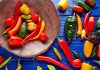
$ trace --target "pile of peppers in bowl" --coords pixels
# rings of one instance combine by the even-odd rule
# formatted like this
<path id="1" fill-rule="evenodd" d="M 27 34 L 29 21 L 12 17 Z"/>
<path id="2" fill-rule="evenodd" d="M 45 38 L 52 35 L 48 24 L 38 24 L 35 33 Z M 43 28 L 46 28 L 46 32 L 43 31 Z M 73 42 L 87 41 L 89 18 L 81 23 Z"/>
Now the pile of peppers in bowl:
<path id="1" fill-rule="evenodd" d="M 22 2 L 18 2 L 16 5 L 14 15 L 13 15 L 8 18 L 4 20 L 4 25 L 5 23 L 6 28 L 2 35 L 5 36 L 7 36 L 9 40 L 8 39 L 8 43 L 11 49 L 12 48 L 21 48 L 23 44 L 27 42 L 28 41 L 36 40 L 38 39 L 44 43 L 47 41 L 48 37 L 46 32 L 44 32 L 45 27 L 45 23 L 44 20 L 42 20 L 38 14 L 34 12 L 31 11 L 28 5 Z"/>

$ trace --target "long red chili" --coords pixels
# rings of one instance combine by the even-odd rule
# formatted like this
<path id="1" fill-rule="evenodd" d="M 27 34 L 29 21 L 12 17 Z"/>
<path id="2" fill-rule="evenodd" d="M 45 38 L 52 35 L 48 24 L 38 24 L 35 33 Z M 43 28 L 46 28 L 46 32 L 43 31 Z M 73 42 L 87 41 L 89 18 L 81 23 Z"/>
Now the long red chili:
<path id="1" fill-rule="evenodd" d="M 84 28 L 86 32 L 87 33 L 88 33 L 87 24 L 90 16 L 90 12 L 88 12 L 85 16 L 83 23 Z"/>
<path id="2" fill-rule="evenodd" d="M 27 41 L 28 41 L 32 38 L 36 36 L 40 30 L 42 21 L 40 20 L 39 20 L 36 28 L 33 32 L 24 38 L 24 42 Z"/>
<path id="3" fill-rule="evenodd" d="M 45 56 L 37 56 L 36 59 L 42 61 L 50 63 L 60 67 L 68 70 L 71 70 L 69 67 L 62 63 L 52 58 Z"/>
<path id="4" fill-rule="evenodd" d="M 64 53 L 66 57 L 70 63 L 71 64 L 73 60 L 71 51 L 70 50 L 69 45 L 67 43 L 64 39 L 62 40 L 61 40 L 58 38 L 59 43 L 58 43 L 60 47 Z"/>

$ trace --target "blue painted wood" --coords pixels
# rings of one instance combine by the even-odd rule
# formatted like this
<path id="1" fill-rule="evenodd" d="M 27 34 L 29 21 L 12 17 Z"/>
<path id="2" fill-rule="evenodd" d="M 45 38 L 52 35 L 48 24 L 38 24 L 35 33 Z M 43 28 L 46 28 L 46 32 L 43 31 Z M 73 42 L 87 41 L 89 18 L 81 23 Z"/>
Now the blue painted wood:
<path id="1" fill-rule="evenodd" d="M 99 66 L 93 62 L 94 59 L 98 59 L 96 57 L 87 59 L 84 57 L 83 50 L 83 46 L 85 41 L 81 41 L 79 37 L 74 37 L 71 44 L 70 45 L 70 49 L 73 50 L 77 51 L 81 56 L 83 61 L 85 62 L 89 62 L 91 64 L 95 66 L 98 66 L 99 68 L 99 70 L 100 70 L 100 66 Z M 23 70 L 36 70 L 36 67 L 39 65 L 43 67 L 43 70 L 48 70 L 47 65 L 49 63 L 41 62 L 36 60 L 32 61 L 34 60 L 31 58 L 20 58 L 21 59 L 22 69 Z M 72 10 L 69 8 L 64 12 L 59 11 L 57 7 L 57 2 L 58 4 L 59 0 L 53 0 L 53 4 L 54 3 L 59 15 L 60 15 L 61 26 L 60 29 L 59 35 L 58 35 L 61 39 L 66 38 L 65 34 L 64 33 L 64 27 L 65 21 L 68 16 L 73 14 Z M 59 60 L 55 55 L 53 51 L 53 50 L 52 46 L 56 47 L 60 52 L 63 59 L 61 62 L 65 64 L 71 68 L 73 70 L 81 70 L 79 69 L 73 68 L 68 62 L 66 58 L 65 57 L 65 56 L 62 51 L 58 45 L 58 41 L 56 39 L 50 48 L 47 52 L 42 55 L 45 55 L 51 57 L 59 61 Z M 9 57 L 9 56 L 13 56 L 12 60 L 8 63 L 9 70 L 15 70 L 17 66 L 17 61 L 19 58 L 20 57 L 18 57 L 15 55 L 6 51 L 5 49 L 1 48 L 0 49 L 0 55 L 2 55 L 6 58 L 5 59 Z M 95 16 L 96 17 L 96 21 L 100 15 L 99 11 L 100 13 L 100 0 L 95 0 L 97 4 L 97 7 L 92 9 L 91 8 L 91 12 L 92 16 Z M 74 0 L 69 0 L 69 6 L 72 6 L 76 4 L 72 1 Z M 65 70 L 59 67 L 55 66 L 57 69 L 58 70 Z M 83 21 L 85 14 L 85 13 L 81 15 Z M 1 69 L 4 70 L 5 70 L 5 68 Z"/>

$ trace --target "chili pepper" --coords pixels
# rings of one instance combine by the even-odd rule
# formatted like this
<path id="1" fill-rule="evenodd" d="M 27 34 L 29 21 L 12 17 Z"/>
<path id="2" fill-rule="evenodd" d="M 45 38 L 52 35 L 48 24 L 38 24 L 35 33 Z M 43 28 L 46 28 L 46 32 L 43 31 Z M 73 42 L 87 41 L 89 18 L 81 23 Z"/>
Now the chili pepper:
<path id="1" fill-rule="evenodd" d="M 95 7 L 96 5 L 95 1 L 93 0 L 85 0 L 86 4 L 90 6 L 91 7 Z"/>
<path id="2" fill-rule="evenodd" d="M 42 70 L 42 67 L 38 65 L 37 70 Z"/>
<path id="3" fill-rule="evenodd" d="M 51 70 L 56 70 L 56 68 L 52 65 L 47 65 L 48 69 Z"/>
<path id="4" fill-rule="evenodd" d="M 39 18 L 38 14 L 34 13 L 32 13 L 32 20 L 35 22 L 39 20 Z"/>
<path id="5" fill-rule="evenodd" d="M 64 31 L 68 40 L 68 43 L 70 43 L 74 35 L 76 30 L 76 26 L 77 20 L 75 14 L 72 16 L 70 16 L 66 19 L 64 27 Z"/>
<path id="6" fill-rule="evenodd" d="M 8 70 L 8 66 L 6 64 L 6 70 Z"/>
<path id="7" fill-rule="evenodd" d="M 90 42 L 91 41 L 86 40 L 84 46 L 84 53 L 85 57 L 89 58 L 91 54 L 93 49 L 94 43 Z"/>
<path id="8" fill-rule="evenodd" d="M 27 26 L 27 28 L 29 31 L 33 31 L 36 27 L 36 24 L 33 22 L 29 22 Z"/>
<path id="9" fill-rule="evenodd" d="M 88 21 L 90 16 L 90 12 L 88 12 L 85 16 L 83 23 L 84 28 L 87 34 L 88 34 L 88 30 L 87 27 L 88 29 L 87 22 Z"/>
<path id="10" fill-rule="evenodd" d="M 20 17 L 19 16 L 18 21 L 15 27 L 9 31 L 8 32 L 9 36 L 12 36 L 16 34 L 16 32 L 17 34 L 22 24 L 22 18 Z"/>
<path id="11" fill-rule="evenodd" d="M 5 20 L 5 24 L 10 27 L 10 26 L 14 24 L 14 16 L 10 16 L 9 18 Z"/>
<path id="12" fill-rule="evenodd" d="M 100 59 L 100 43 L 98 46 L 97 57 L 99 57 Z"/>
<path id="13" fill-rule="evenodd" d="M 23 39 L 19 37 L 15 36 L 10 36 L 9 42 L 9 46 L 12 48 L 21 48 L 23 43 Z"/>
<path id="14" fill-rule="evenodd" d="M 99 36 L 100 36 L 100 30 L 98 30 L 96 31 Z"/>
<path id="15" fill-rule="evenodd" d="M 96 28 L 99 29 L 100 29 L 100 16 L 96 24 Z"/>
<path id="16" fill-rule="evenodd" d="M 23 22 L 20 28 L 19 32 L 19 36 L 23 38 L 24 37 L 27 35 L 27 23 L 25 22 Z"/>
<path id="17" fill-rule="evenodd" d="M 83 28 L 81 35 L 81 40 L 84 40 L 86 37 L 86 32 Z"/>
<path id="18" fill-rule="evenodd" d="M 92 70 L 99 70 L 98 67 L 94 66 L 93 66 Z"/>
<path id="19" fill-rule="evenodd" d="M 98 47 L 96 46 L 98 45 L 94 46 L 94 48 L 93 48 L 91 57 L 92 57 L 96 56 Z"/>
<path id="20" fill-rule="evenodd" d="M 42 61 L 47 62 L 60 67 L 68 70 L 71 70 L 69 67 L 58 61 L 52 58 L 45 56 L 37 56 L 36 59 Z"/>
<path id="21" fill-rule="evenodd" d="M 77 35 L 81 35 L 82 31 L 82 21 L 79 15 L 77 14 L 76 14 L 78 27 L 77 34 Z"/>
<path id="22" fill-rule="evenodd" d="M 0 63 L 1 65 L 4 61 L 4 57 L 2 56 L 0 56 Z"/>
<path id="23" fill-rule="evenodd" d="M 30 13 L 30 8 L 27 6 L 29 5 L 23 4 L 22 5 L 20 8 L 21 13 L 25 14 L 26 15 Z"/>
<path id="24" fill-rule="evenodd" d="M 45 28 L 45 23 L 43 19 L 40 30 L 38 34 L 38 35 L 35 36 L 32 40 L 38 39 L 40 35 L 44 30 Z"/>
<path id="25" fill-rule="evenodd" d="M 92 60 L 99 65 L 100 65 L 100 60 Z"/>
<path id="26" fill-rule="evenodd" d="M 83 60 L 81 58 L 81 57 L 76 51 L 72 50 L 71 51 L 77 59 Z"/>
<path id="27" fill-rule="evenodd" d="M 18 61 L 18 65 L 16 69 L 17 70 L 21 70 L 22 69 L 22 65 L 20 63 L 20 58 Z"/>
<path id="28" fill-rule="evenodd" d="M 92 32 L 94 30 L 95 22 L 95 18 L 94 17 L 90 17 L 87 25 L 88 27 L 87 26 L 88 32 L 88 34 Z"/>
<path id="29" fill-rule="evenodd" d="M 40 34 L 39 39 L 41 41 L 45 43 L 46 42 L 48 38 L 47 33 L 44 32 Z"/>
<path id="30" fill-rule="evenodd" d="M 24 19 L 31 19 L 31 15 L 22 15 L 20 16 Z"/>
<path id="31" fill-rule="evenodd" d="M 24 41 L 28 41 L 36 36 L 40 30 L 41 26 L 41 23 L 43 22 L 40 21 L 39 20 L 35 30 L 30 34 L 24 38 Z"/>
<path id="32" fill-rule="evenodd" d="M 60 2 L 58 4 L 58 8 L 63 11 L 65 11 L 68 7 L 68 0 L 60 0 Z"/>
<path id="33" fill-rule="evenodd" d="M 57 57 L 61 60 L 62 60 L 62 57 L 57 49 L 58 48 L 53 47 L 53 50 Z"/>
<path id="34" fill-rule="evenodd" d="M 87 63 L 83 62 L 82 65 L 81 70 L 92 70 L 92 65 L 91 65 Z"/>
<path id="35" fill-rule="evenodd" d="M 27 19 L 26 21 L 27 23 L 32 22 L 32 20 Z"/>
<path id="36" fill-rule="evenodd" d="M 75 13 L 80 13 L 78 14 L 84 13 L 84 9 L 80 6 L 73 6 L 71 7 L 72 9 Z"/>
<path id="37" fill-rule="evenodd" d="M 89 12 L 90 11 L 90 7 L 83 2 L 81 1 L 77 1 L 77 5 L 78 5 L 84 8 L 86 12 Z"/>
<path id="38" fill-rule="evenodd" d="M 13 57 L 10 56 L 9 58 L 5 60 L 1 65 L 0 63 L 0 69 L 4 67 L 11 59 Z"/>

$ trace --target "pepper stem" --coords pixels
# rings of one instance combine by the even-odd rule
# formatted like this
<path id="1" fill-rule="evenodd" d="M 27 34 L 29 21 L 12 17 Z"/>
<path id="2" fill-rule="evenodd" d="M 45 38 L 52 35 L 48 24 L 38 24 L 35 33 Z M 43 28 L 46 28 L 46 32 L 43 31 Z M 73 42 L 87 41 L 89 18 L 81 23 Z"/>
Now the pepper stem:
<path id="1" fill-rule="evenodd" d="M 60 42 L 60 38 L 58 36 L 58 42 Z"/>

